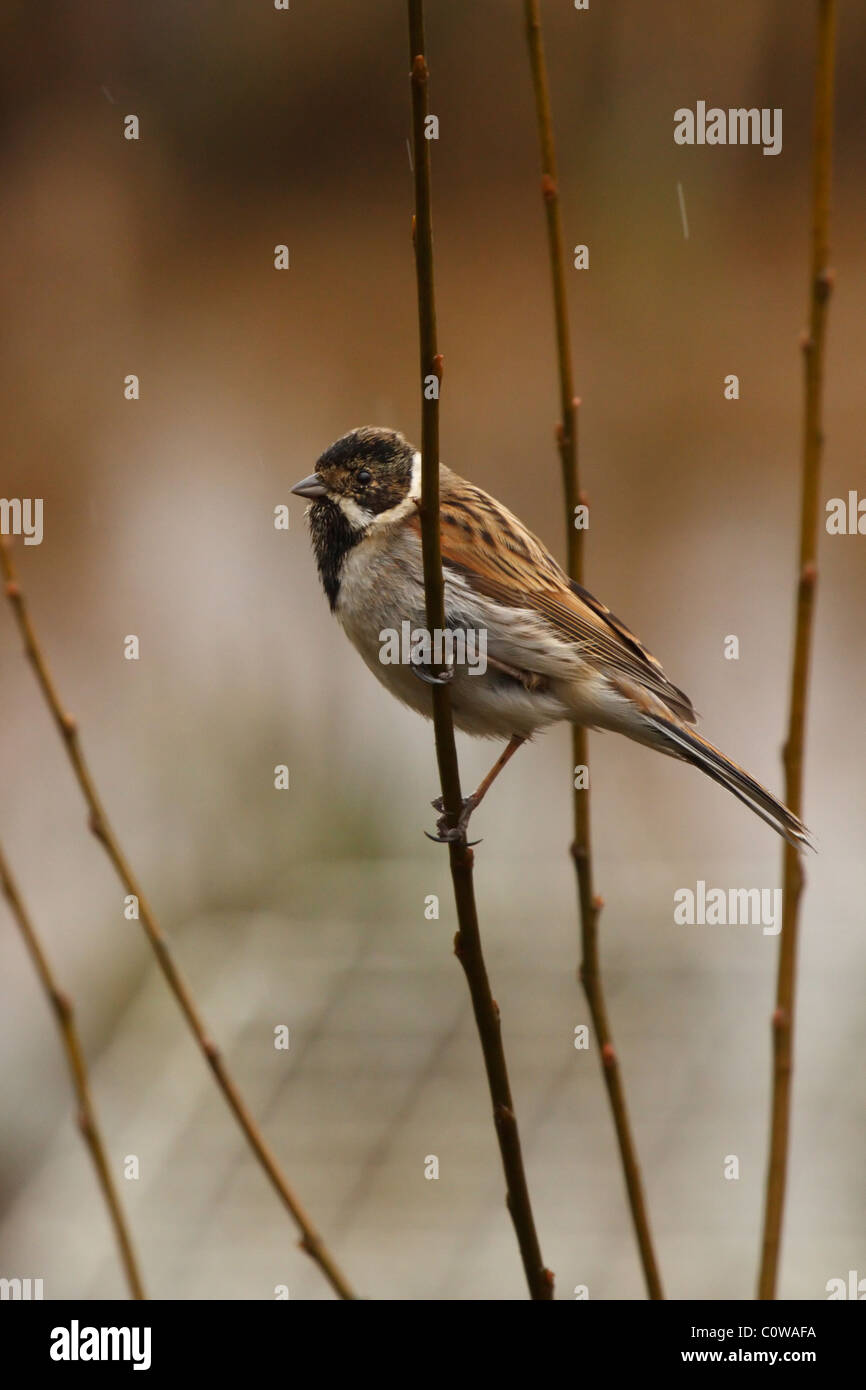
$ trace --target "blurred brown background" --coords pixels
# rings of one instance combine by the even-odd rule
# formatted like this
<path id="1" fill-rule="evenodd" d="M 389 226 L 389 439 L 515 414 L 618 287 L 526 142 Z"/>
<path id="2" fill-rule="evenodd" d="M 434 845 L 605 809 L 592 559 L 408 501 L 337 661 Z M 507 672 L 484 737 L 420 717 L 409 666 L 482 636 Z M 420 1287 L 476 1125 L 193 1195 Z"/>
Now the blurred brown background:
<path id="1" fill-rule="evenodd" d="M 294 1183 L 362 1293 L 385 1298 L 515 1298 L 524 1296 L 465 984 L 450 950 L 454 927 L 445 853 L 424 840 L 436 783 L 430 728 L 388 699 L 344 640 L 321 594 L 296 497 L 289 534 L 273 530 L 273 509 L 332 439 L 363 422 L 418 432 L 406 25 L 402 3 L 172 3 L 6 6 L 3 19 L 0 256 L 5 459 L 0 494 L 45 498 L 45 543 L 16 552 L 21 579 L 110 811 L 217 1037 Z M 694 699 L 709 737 L 777 789 L 793 621 L 801 399 L 798 335 L 806 318 L 813 8 L 777 0 L 590 6 L 544 3 L 567 243 L 590 245 L 590 271 L 569 274 L 584 480 L 592 505 L 587 582 L 637 631 Z M 672 893 L 680 886 L 777 886 L 781 843 L 747 811 L 699 775 L 613 737 L 592 739 L 593 804 L 607 984 L 666 1287 L 672 1297 L 753 1296 L 768 1120 L 769 1027 L 778 941 L 753 928 L 674 927 Z M 141 1180 L 122 1183 L 151 1295 L 179 1298 L 327 1297 L 229 1119 L 83 817 L 81 800 L 6 613 L 0 613 L 1 838 L 63 982 L 76 996 L 113 1161 L 138 1154 Z M 428 5 L 432 106 L 442 125 L 433 158 L 444 460 L 501 497 L 562 555 L 552 314 L 522 6 L 513 0 Z M 477 888 L 545 1257 L 565 1298 L 581 1282 L 595 1299 L 643 1296 L 597 1057 L 572 1048 L 586 1009 L 577 987 L 568 736 L 559 728 L 520 755 L 478 817 Z M 824 536 L 809 732 L 806 817 L 819 838 L 804 906 L 793 1145 L 781 1294 L 822 1298 L 827 1279 L 866 1269 L 863 1173 L 863 743 L 865 538 Z M 44 1277 L 46 1296 L 123 1296 L 124 1288 L 72 1107 L 50 1016 L 4 908 L 0 933 L 0 1275 Z M 841 5 L 833 237 L 837 290 L 831 305 L 823 499 L 866 488 L 864 460 L 866 11 Z M 673 111 L 696 103 L 783 108 L 783 152 L 674 145 Z M 466 784 L 486 770 L 492 747 L 461 741 Z M 286 762 L 292 790 L 273 790 L 273 765 Z M 290 1025 L 290 1052 L 273 1050 L 275 1024 Z M 273 270 L 273 246 L 286 242 L 292 269 Z M 141 638 L 140 662 L 122 658 L 127 633 Z M 141 140 L 123 139 L 125 114 L 140 116 Z M 140 376 L 141 400 L 123 400 L 126 374 Z M 723 399 L 726 374 L 740 376 L 740 401 Z M 440 1181 L 424 1181 L 425 1155 L 440 1157 Z M 440 921 L 423 917 L 428 893 L 440 893 Z M 722 1178 L 727 1154 L 740 1157 L 740 1181 Z M 726 635 L 740 637 L 740 661 L 723 659 Z M 676 184 L 681 182 L 691 236 L 684 238 Z"/>

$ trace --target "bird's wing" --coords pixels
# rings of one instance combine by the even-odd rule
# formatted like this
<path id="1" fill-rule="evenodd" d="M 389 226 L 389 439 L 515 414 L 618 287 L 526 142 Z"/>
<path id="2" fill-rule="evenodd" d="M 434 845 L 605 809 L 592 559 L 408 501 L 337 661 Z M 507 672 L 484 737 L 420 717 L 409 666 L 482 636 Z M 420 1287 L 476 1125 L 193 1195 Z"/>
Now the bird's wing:
<path id="1" fill-rule="evenodd" d="M 607 607 L 579 585 L 571 581 L 537 538 L 509 511 L 488 494 L 443 469 L 440 507 L 442 563 L 462 575 L 471 588 L 514 609 L 530 609 L 544 618 L 558 637 L 579 646 L 581 656 L 605 675 L 638 684 L 664 702 L 672 712 L 690 724 L 697 719 L 689 697 L 668 680 L 660 663 Z M 416 514 L 407 523 L 420 534 L 420 519 Z"/>

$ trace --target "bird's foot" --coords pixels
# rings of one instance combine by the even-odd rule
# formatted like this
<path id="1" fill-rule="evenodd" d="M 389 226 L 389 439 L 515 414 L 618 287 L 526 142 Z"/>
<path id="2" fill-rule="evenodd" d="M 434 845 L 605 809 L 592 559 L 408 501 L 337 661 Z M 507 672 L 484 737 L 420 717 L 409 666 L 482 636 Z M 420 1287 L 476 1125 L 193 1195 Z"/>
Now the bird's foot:
<path id="1" fill-rule="evenodd" d="M 445 685 L 454 678 L 454 667 L 447 667 L 441 671 L 437 672 L 430 667 L 418 662 L 413 662 L 410 669 L 417 678 L 425 683 L 432 685 Z"/>
<path id="2" fill-rule="evenodd" d="M 431 803 L 434 809 L 441 813 L 437 823 L 437 833 L 432 835 L 425 831 L 427 838 L 438 843 L 448 843 L 466 841 L 466 831 L 470 818 L 478 803 L 478 799 L 474 794 L 463 799 L 461 812 L 456 825 L 450 826 L 444 810 L 444 803 L 441 797 L 437 798 Z M 468 848 L 482 842 L 479 840 L 467 843 Z"/>

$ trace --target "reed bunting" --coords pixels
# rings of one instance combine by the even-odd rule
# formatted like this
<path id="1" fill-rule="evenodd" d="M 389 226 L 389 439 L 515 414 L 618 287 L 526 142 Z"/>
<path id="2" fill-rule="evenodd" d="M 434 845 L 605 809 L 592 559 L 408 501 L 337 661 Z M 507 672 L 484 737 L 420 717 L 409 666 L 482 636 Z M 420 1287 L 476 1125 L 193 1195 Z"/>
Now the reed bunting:
<path id="1" fill-rule="evenodd" d="M 487 493 L 440 465 L 440 521 L 447 629 L 486 633 L 487 661 L 483 674 L 458 664 L 448 671 L 455 726 L 472 735 L 510 740 L 504 752 L 467 805 L 458 831 L 440 830 L 442 839 L 463 831 L 468 816 L 517 747 L 544 726 L 559 720 L 615 732 L 693 765 L 726 788 L 793 845 L 809 844 L 808 834 L 795 814 L 693 729 L 696 718 L 690 699 L 667 679 L 660 664 L 610 610 L 566 575 L 539 540 L 507 509 Z M 320 455 L 315 471 L 291 490 L 312 502 L 307 514 L 318 569 L 331 609 L 373 673 L 400 700 L 429 718 L 433 702 L 422 681 L 440 679 L 419 664 L 382 661 L 383 631 L 400 631 L 402 623 L 427 631 L 419 513 L 421 456 L 398 432 L 366 426 L 343 436 Z"/>

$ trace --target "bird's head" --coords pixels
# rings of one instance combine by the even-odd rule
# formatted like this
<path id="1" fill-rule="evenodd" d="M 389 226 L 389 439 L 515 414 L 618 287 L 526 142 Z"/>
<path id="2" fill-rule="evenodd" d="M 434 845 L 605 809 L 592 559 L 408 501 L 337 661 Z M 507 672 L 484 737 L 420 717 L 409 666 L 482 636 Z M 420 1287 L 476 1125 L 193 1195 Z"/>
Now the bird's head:
<path id="1" fill-rule="evenodd" d="M 313 473 L 292 488 L 293 493 L 311 499 L 310 518 L 312 525 L 325 519 L 323 513 L 337 511 L 353 533 L 365 533 L 372 527 L 398 519 L 409 511 L 420 494 L 420 456 L 400 433 L 384 428 L 363 427 L 354 430 L 337 440 L 319 457 Z"/>

